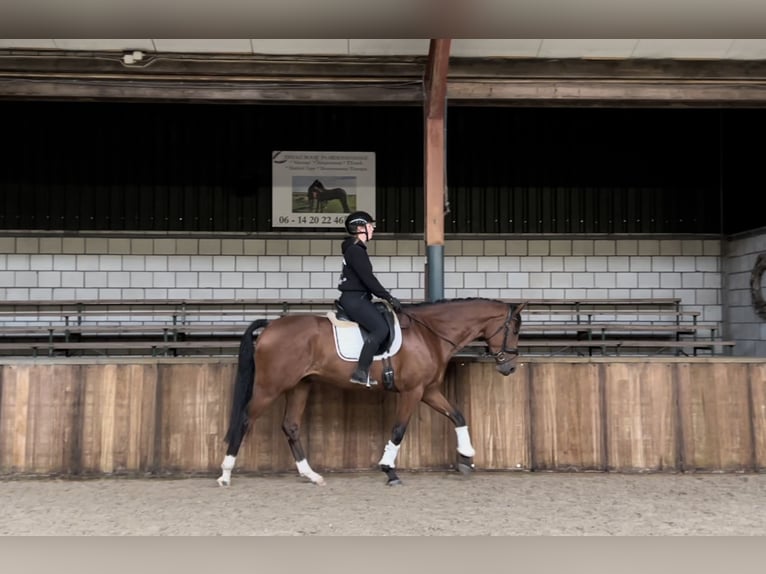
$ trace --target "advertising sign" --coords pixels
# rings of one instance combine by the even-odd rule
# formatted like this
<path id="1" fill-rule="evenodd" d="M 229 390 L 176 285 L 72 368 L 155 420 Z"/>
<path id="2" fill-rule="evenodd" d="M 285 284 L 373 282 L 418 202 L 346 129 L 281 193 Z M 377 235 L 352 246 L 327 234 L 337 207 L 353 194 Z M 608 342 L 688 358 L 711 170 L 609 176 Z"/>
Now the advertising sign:
<path id="1" fill-rule="evenodd" d="M 361 210 L 374 214 L 375 206 L 375 152 L 322 152 L 300 151 L 272 151 L 272 223 L 274 227 L 295 227 L 342 228 L 344 220 L 350 212 Z"/>

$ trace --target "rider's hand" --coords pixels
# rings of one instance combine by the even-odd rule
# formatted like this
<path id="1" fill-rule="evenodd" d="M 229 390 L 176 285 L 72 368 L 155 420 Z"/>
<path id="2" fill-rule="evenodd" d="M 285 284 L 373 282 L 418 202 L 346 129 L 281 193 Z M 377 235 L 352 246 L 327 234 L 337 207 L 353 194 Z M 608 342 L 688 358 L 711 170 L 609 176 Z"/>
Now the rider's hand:
<path id="1" fill-rule="evenodd" d="M 394 310 L 394 311 L 399 312 L 402 310 L 402 305 L 400 301 L 396 298 L 392 296 L 391 296 L 389 300 L 390 305 L 391 305 Z"/>

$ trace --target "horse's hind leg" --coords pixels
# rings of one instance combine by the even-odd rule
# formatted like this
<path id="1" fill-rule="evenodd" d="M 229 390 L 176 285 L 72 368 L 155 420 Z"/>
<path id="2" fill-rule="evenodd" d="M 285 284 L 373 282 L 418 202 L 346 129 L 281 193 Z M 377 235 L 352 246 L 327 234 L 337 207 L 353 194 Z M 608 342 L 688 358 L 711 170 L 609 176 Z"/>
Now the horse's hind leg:
<path id="1" fill-rule="evenodd" d="M 252 399 L 247 406 L 248 416 L 246 420 L 242 422 L 242 427 L 235 439 L 230 442 L 223 462 L 221 466 L 222 474 L 217 480 L 219 486 L 229 486 L 231 482 L 231 477 L 232 471 L 235 465 L 237 455 L 245 433 L 253 426 L 255 421 L 266 408 L 275 400 L 276 396 L 265 394 L 261 388 L 256 386 Z"/>
<path id="2" fill-rule="evenodd" d="M 472 445 L 466 421 L 461 411 L 450 402 L 442 393 L 438 388 L 434 387 L 425 392 L 422 400 L 436 411 L 444 415 L 450 419 L 455 426 L 457 438 L 458 464 L 458 469 L 462 474 L 467 474 L 475 469 L 473 458 L 475 454 L 475 450 Z"/>
<path id="3" fill-rule="evenodd" d="M 312 470 L 306 458 L 300 439 L 300 430 L 302 417 L 310 391 L 310 383 L 303 381 L 286 394 L 286 401 L 285 412 L 282 425 L 282 429 L 288 440 L 289 446 L 295 460 L 298 471 L 300 475 L 309 479 L 313 484 L 325 485 L 323 477 Z"/>

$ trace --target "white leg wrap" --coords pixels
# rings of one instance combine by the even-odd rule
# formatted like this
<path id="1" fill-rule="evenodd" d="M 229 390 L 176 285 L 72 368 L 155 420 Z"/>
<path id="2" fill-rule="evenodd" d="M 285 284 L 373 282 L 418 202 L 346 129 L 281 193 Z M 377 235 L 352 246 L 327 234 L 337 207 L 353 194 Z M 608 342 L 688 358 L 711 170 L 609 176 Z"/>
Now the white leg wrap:
<path id="1" fill-rule="evenodd" d="M 399 449 L 401 445 L 395 445 L 389 440 L 385 447 L 383 455 L 378 464 L 384 466 L 395 468 L 395 461 L 398 454 Z"/>
<path id="2" fill-rule="evenodd" d="M 471 443 L 469 432 L 467 426 L 455 427 L 458 443 L 457 450 L 461 455 L 468 457 L 473 457 L 475 454 L 475 450 Z"/>
<path id="3" fill-rule="evenodd" d="M 307 460 L 303 458 L 301 461 L 297 461 L 296 464 L 299 474 L 304 477 L 308 478 L 311 482 L 315 484 L 324 485 L 325 482 L 322 476 L 312 470 Z"/>
<path id="4" fill-rule="evenodd" d="M 221 466 L 222 470 L 222 475 L 216 480 L 220 486 L 229 486 L 231 481 L 231 474 L 235 464 L 236 457 L 230 455 L 226 455 L 223 462 Z"/>

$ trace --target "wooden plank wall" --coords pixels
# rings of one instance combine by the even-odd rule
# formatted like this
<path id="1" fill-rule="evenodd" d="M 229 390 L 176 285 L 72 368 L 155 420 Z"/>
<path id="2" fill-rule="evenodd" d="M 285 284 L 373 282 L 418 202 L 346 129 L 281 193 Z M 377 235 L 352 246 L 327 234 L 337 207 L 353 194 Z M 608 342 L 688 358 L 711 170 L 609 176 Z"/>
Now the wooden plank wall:
<path id="1" fill-rule="evenodd" d="M 759 359 L 703 359 L 649 360 L 549 359 L 524 362 L 512 377 L 500 377 L 489 362 L 454 361 L 449 370 L 444 391 L 463 411 L 470 425 L 477 468 L 499 470 L 653 472 L 759 472 L 766 469 L 766 361 Z M 61 475 L 65 476 L 217 474 L 222 459 L 235 366 L 230 360 L 177 361 L 159 359 L 120 363 L 28 363 L 0 365 L 0 475 Z M 393 424 L 396 395 L 362 390 L 345 392 L 329 387 L 317 387 L 311 395 L 301 435 L 310 462 L 317 471 L 375 469 Z M 401 469 L 447 469 L 455 463 L 456 437 L 451 423 L 443 416 L 421 404 L 409 427 L 396 464 Z M 236 470 L 266 473 L 296 470 L 281 428 L 283 400 L 279 399 L 257 422 L 240 451 Z"/>

